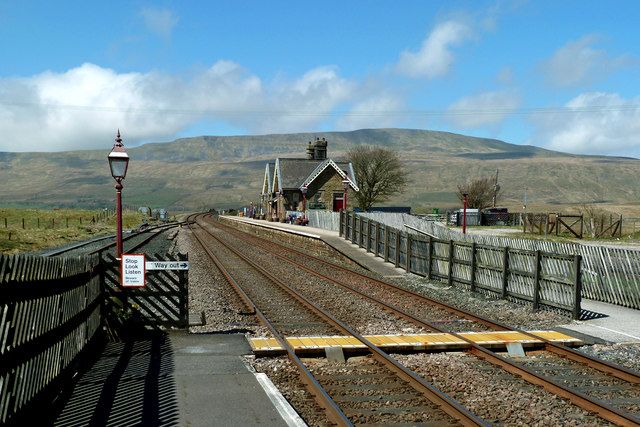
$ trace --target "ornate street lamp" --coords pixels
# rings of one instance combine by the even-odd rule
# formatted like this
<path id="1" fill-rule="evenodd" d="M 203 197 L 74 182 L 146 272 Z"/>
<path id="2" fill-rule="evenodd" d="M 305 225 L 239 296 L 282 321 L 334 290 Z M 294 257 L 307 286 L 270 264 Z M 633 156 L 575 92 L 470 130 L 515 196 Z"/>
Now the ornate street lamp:
<path id="1" fill-rule="evenodd" d="M 306 186 L 303 186 L 302 188 L 301 186 L 301 190 L 303 198 L 303 219 L 306 219 L 306 198 L 307 190 L 308 190 Z"/>
<path id="2" fill-rule="evenodd" d="M 117 228 L 116 258 L 120 259 L 123 251 L 122 240 L 122 207 L 121 194 L 123 187 L 122 182 L 125 178 L 127 172 L 129 161 L 129 157 L 124 146 L 118 129 L 117 135 L 114 146 L 108 156 L 109 164 L 112 176 L 115 180 L 116 198 Z"/>
<path id="3" fill-rule="evenodd" d="M 344 193 L 343 196 L 343 209 L 346 213 L 347 209 L 347 194 L 350 183 L 350 181 L 348 178 L 348 174 L 345 174 L 345 179 L 343 180 L 342 181 Z"/>

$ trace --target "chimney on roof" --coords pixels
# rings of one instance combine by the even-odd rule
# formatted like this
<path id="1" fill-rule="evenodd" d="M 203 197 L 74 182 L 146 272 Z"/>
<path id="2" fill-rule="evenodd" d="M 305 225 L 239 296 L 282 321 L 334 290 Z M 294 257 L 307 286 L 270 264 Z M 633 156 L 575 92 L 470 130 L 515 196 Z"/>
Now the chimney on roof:
<path id="1" fill-rule="evenodd" d="M 308 142 L 307 153 L 307 159 L 312 160 L 314 159 L 314 146 L 312 142 L 310 141 Z"/>
<path id="2" fill-rule="evenodd" d="M 314 149 L 314 159 L 317 160 L 325 160 L 327 157 L 327 142 L 325 138 L 323 137 L 322 139 L 318 138 L 317 137 L 315 142 Z"/>

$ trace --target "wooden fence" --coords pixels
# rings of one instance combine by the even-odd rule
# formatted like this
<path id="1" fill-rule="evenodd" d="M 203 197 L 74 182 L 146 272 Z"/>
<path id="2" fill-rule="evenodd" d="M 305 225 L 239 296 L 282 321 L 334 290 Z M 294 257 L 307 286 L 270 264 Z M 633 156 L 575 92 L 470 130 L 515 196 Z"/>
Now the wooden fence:
<path id="1" fill-rule="evenodd" d="M 339 230 L 339 226 L 340 216 L 338 212 L 335 212 L 323 210 L 319 210 L 307 209 L 307 217 L 309 221 L 308 225 L 311 227 L 321 228 L 326 230 L 337 231 Z"/>
<path id="2" fill-rule="evenodd" d="M 581 311 L 581 256 L 520 249 L 441 239 L 421 233 L 418 229 L 409 228 L 410 232 L 404 232 L 387 224 L 352 213 L 341 213 L 340 236 L 407 271 L 432 279 L 446 280 L 450 284 L 461 284 L 473 291 L 479 291 L 530 303 L 536 310 L 542 305 L 571 312 L 574 318 L 579 318 Z"/>
<path id="3" fill-rule="evenodd" d="M 556 242 L 545 240 L 522 239 L 505 237 L 467 234 L 463 234 L 457 231 L 449 229 L 437 223 L 422 220 L 412 215 L 400 214 L 392 214 L 364 213 L 363 216 L 404 231 L 408 225 L 441 240 L 451 240 L 497 247 L 506 247 L 531 251 L 541 251 L 560 254 L 573 255 L 578 254 L 582 256 L 582 264 L 583 298 L 587 298 L 633 308 L 640 309 L 640 251 L 607 246 Z"/>
<path id="4" fill-rule="evenodd" d="M 123 289 L 120 285 L 120 265 L 109 251 L 103 251 L 100 256 L 104 272 L 103 280 L 105 295 L 112 301 L 116 300 L 125 301 L 126 311 L 133 306 L 134 310 L 130 315 L 137 316 L 140 323 L 153 328 L 181 328 L 188 327 L 188 277 L 187 270 L 146 270 L 146 286 L 142 288 L 131 288 Z M 188 261 L 187 255 L 180 254 L 174 255 L 162 255 L 147 256 L 147 261 Z M 110 306 L 110 310 L 118 310 L 120 307 Z"/>
<path id="5" fill-rule="evenodd" d="M 61 387 L 72 379 L 79 366 L 85 363 L 100 341 L 102 296 L 100 286 L 98 257 L 54 258 L 15 255 L 11 256 L 0 255 L 0 424 L 8 423 L 15 424 L 25 413 L 36 417 L 41 411 L 49 407 L 51 398 L 59 393 Z"/>

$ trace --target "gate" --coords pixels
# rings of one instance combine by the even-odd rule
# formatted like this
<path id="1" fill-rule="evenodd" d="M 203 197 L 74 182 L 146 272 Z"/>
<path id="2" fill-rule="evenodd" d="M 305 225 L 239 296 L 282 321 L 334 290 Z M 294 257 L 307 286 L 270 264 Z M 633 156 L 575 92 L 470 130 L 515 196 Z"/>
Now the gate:
<path id="1" fill-rule="evenodd" d="M 100 259 L 103 266 L 103 281 L 104 291 L 108 300 L 120 306 L 120 308 L 111 303 L 111 310 L 126 317 L 133 316 L 145 325 L 154 328 L 185 328 L 189 326 L 188 309 L 188 270 L 146 270 L 146 286 L 142 288 L 121 288 L 120 283 L 120 264 L 111 253 L 102 253 Z M 155 254 L 145 260 L 150 261 L 188 261 L 188 256 L 184 254 L 170 255 L 163 255 Z"/>

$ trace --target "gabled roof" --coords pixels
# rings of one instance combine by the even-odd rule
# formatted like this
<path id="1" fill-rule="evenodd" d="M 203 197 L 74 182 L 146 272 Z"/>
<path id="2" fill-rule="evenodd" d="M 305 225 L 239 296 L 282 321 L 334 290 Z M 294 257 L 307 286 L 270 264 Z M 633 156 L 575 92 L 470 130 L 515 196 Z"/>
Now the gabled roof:
<path id="1" fill-rule="evenodd" d="M 267 194 L 273 192 L 273 190 L 272 179 L 275 167 L 275 163 L 267 163 L 265 166 L 265 175 L 264 177 L 262 190 L 262 194 Z"/>
<path id="2" fill-rule="evenodd" d="M 295 189 L 299 188 L 312 171 L 323 161 L 317 160 L 286 158 L 276 158 L 274 183 L 280 189 Z"/>
<path id="3" fill-rule="evenodd" d="M 355 191 L 360 191 L 355 181 L 355 176 L 351 162 L 341 162 L 338 164 L 331 159 L 327 159 L 318 164 L 317 166 L 307 177 L 299 187 L 308 186 L 328 168 L 331 167 L 342 177 L 343 181 L 345 178 L 349 180 L 351 188 Z M 348 175 L 344 172 L 347 171 Z"/>
<path id="4" fill-rule="evenodd" d="M 279 190 L 283 190 L 300 189 L 304 186 L 308 186 L 324 172 L 328 168 L 332 168 L 344 179 L 348 176 L 351 186 L 355 191 L 359 191 L 356 180 L 352 164 L 349 162 L 335 162 L 331 159 L 319 160 L 287 158 L 277 158 L 275 163 L 269 163 L 265 169 L 265 183 L 263 183 L 263 192 L 266 187 L 269 193 Z"/>

